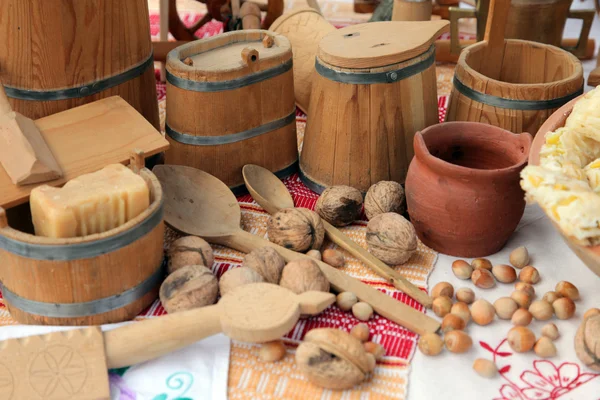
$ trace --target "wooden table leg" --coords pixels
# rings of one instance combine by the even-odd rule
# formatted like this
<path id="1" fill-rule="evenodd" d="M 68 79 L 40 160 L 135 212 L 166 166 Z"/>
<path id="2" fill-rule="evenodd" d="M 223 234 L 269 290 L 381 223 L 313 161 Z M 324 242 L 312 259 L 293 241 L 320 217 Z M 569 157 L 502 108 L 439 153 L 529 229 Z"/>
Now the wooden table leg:
<path id="1" fill-rule="evenodd" d="M 160 11 L 160 41 L 168 41 L 169 27 L 169 0 L 160 0 L 159 13 Z M 166 78 L 165 67 L 165 63 L 161 63 L 160 74 L 161 81 L 165 82 Z"/>

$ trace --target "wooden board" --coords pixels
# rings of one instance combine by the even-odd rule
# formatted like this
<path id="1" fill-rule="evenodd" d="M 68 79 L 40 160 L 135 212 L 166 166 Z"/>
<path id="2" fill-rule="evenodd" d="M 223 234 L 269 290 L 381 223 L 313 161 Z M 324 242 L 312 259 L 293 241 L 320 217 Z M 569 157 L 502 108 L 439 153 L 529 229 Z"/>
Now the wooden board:
<path id="1" fill-rule="evenodd" d="M 168 142 L 147 120 L 119 96 L 114 96 L 36 120 L 37 125 L 64 173 L 63 178 L 43 183 L 53 186 L 60 186 L 69 180 L 83 174 L 95 171 L 111 163 L 128 163 L 132 149 L 141 149 L 147 157 L 168 149 Z M 27 202 L 32 189 L 39 185 L 15 186 L 4 170 L 0 168 L 0 207 L 9 208 Z"/>

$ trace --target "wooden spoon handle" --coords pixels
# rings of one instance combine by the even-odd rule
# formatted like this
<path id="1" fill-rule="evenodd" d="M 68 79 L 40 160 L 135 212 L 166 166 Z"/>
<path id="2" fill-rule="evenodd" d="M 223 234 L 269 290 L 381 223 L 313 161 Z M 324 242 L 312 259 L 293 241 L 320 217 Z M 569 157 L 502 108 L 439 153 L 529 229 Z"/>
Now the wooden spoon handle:
<path id="1" fill-rule="evenodd" d="M 369 303 L 377 313 L 418 334 L 436 332 L 440 326 L 439 322 L 409 306 L 355 279 L 323 262 L 318 261 L 304 254 L 291 251 L 250 233 L 241 230 L 236 233 L 227 237 L 222 237 L 212 240 L 219 244 L 247 253 L 255 249 L 268 246 L 273 248 L 280 253 L 285 260 L 289 261 L 306 258 L 315 261 L 336 291 L 348 291 L 354 293 L 360 300 Z"/>
<path id="2" fill-rule="evenodd" d="M 484 39 L 487 43 L 484 53 L 484 57 L 482 59 L 486 61 L 482 63 L 480 73 L 492 79 L 496 80 L 500 79 L 505 47 L 504 34 L 510 8 L 511 0 L 490 0 L 488 18 L 486 24 Z"/>
<path id="3" fill-rule="evenodd" d="M 323 220 L 327 235 L 330 240 L 360 260 L 375 272 L 389 281 L 398 289 L 402 291 L 427 308 L 431 308 L 432 304 L 432 299 L 428 294 L 411 283 L 398 272 L 375 257 L 366 250 L 358 245 L 334 226 Z"/>
<path id="4" fill-rule="evenodd" d="M 220 320 L 220 308 L 218 304 L 191 310 L 175 313 L 130 324 L 104 333 L 105 351 L 108 369 L 119 368 L 136 364 L 150 360 L 180 349 L 212 335 L 222 332 Z"/>

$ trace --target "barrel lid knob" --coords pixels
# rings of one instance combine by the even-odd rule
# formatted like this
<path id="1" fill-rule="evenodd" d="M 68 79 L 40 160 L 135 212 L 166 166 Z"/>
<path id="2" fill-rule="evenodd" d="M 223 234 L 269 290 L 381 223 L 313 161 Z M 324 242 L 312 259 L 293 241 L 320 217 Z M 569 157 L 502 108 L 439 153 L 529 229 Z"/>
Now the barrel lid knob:
<path id="1" fill-rule="evenodd" d="M 272 47 L 274 43 L 273 38 L 269 35 L 265 35 L 265 36 L 262 41 L 264 47 L 266 48 L 270 48 Z"/>
<path id="2" fill-rule="evenodd" d="M 241 55 L 243 61 L 247 66 L 251 66 L 259 60 L 259 54 L 257 50 L 252 48 L 247 47 L 242 50 Z"/>

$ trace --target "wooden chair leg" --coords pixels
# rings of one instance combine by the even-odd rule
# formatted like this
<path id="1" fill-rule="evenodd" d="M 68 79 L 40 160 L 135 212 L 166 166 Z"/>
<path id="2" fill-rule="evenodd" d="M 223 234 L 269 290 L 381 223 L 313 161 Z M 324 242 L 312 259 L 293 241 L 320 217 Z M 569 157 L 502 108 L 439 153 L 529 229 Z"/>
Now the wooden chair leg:
<path id="1" fill-rule="evenodd" d="M 192 33 L 196 31 L 191 32 L 183 23 L 180 19 L 177 10 L 176 0 L 169 0 L 169 7 L 168 11 L 169 17 L 168 22 L 169 30 L 176 40 L 187 40 L 189 41 L 198 39 Z"/>
<path id="2" fill-rule="evenodd" d="M 262 29 L 268 29 L 275 20 L 276 19 L 283 14 L 284 8 L 284 0 L 268 0 L 267 14 L 262 24 Z"/>

